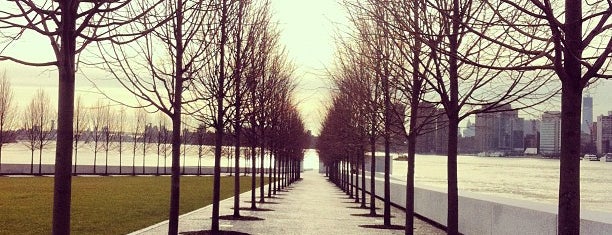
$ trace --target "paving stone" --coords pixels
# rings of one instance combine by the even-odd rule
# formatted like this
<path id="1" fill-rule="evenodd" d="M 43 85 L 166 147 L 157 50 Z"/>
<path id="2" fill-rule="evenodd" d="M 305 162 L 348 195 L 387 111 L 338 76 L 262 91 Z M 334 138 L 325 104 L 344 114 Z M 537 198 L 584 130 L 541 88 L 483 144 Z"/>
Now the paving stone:
<path id="1" fill-rule="evenodd" d="M 253 234 L 314 234 L 318 235 L 329 234 L 339 235 L 344 234 L 404 234 L 403 230 L 380 229 L 364 227 L 363 226 L 383 225 L 383 217 L 367 217 L 353 215 L 369 213 L 368 209 L 353 208 L 360 206 L 351 199 L 323 176 L 314 172 L 305 172 L 302 180 L 292 184 L 282 197 L 265 199 L 271 203 L 257 203 L 258 208 L 269 209 L 273 211 L 253 211 L 241 210 L 241 215 L 257 217 L 264 220 L 252 221 L 220 220 L 220 230 L 230 230 Z M 179 220 L 179 232 L 196 231 L 209 229 L 211 225 L 212 206 L 207 206 L 181 216 Z M 443 231 L 425 222 L 415 218 L 415 234 L 445 234 Z M 160 223 L 132 233 L 133 234 L 167 234 L 168 221 Z M 405 220 L 405 214 L 402 209 L 392 208 L 392 225 L 403 225 Z M 232 215 L 233 197 L 220 202 L 220 215 Z M 251 205 L 243 201 L 250 199 L 250 192 L 241 194 L 241 208 Z M 382 214 L 382 201 L 378 200 L 377 205 L 377 213 Z"/>

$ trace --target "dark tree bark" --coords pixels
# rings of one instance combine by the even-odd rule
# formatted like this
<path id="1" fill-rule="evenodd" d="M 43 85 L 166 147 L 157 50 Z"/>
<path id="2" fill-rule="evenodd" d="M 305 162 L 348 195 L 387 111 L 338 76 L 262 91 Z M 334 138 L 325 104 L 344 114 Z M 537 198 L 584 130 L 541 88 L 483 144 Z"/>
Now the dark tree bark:
<path id="1" fill-rule="evenodd" d="M 221 30 L 220 32 L 221 36 L 219 54 L 220 59 L 219 70 L 219 75 L 217 87 L 217 92 L 215 95 L 217 110 L 215 124 L 215 144 L 214 175 L 213 198 L 213 202 L 212 221 L 211 230 L 214 234 L 219 232 L 219 215 L 220 193 L 220 177 L 221 151 L 223 146 L 224 124 L 224 105 L 223 105 L 225 94 L 224 95 L 225 77 L 225 46 L 227 42 L 227 37 L 228 7 L 227 0 L 222 0 L 221 7 L 221 15 L 220 24 Z"/>
<path id="2" fill-rule="evenodd" d="M 580 161 L 581 145 L 575 143 L 580 143 L 581 129 L 581 105 L 582 91 L 585 85 L 581 84 L 582 77 L 581 70 L 582 48 L 582 1 L 578 0 L 565 0 L 565 42 L 566 44 L 564 60 L 564 71 L 567 77 L 562 80 L 562 97 L 561 108 L 562 112 L 561 131 L 561 148 L 560 171 L 558 219 L 558 234 L 580 234 Z"/>
<path id="3" fill-rule="evenodd" d="M 71 189 L 71 174 L 72 156 L 73 128 L 74 102 L 76 54 L 76 24 L 77 12 L 79 1 L 60 1 L 59 6 L 61 13 L 60 36 L 61 47 L 59 51 L 58 60 L 59 83 L 58 92 L 58 122 L 55 162 L 54 187 L 53 220 L 52 233 L 56 235 L 63 234 L 70 234 Z"/>

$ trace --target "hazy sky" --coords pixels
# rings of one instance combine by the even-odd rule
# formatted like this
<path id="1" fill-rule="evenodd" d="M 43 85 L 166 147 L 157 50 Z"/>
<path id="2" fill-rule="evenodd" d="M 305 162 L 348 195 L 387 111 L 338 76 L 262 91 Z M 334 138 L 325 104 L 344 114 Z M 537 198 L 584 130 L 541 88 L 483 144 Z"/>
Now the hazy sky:
<path id="1" fill-rule="evenodd" d="M 337 31 L 346 27 L 346 14 L 344 8 L 335 0 L 312 0 L 308 1 L 288 0 L 272 0 L 272 6 L 273 18 L 278 22 L 281 33 L 281 43 L 286 46 L 290 58 L 297 67 L 296 77 L 298 81 L 298 87 L 296 93 L 296 101 L 306 123 L 306 128 L 318 133 L 321 121 L 325 113 L 325 105 L 329 99 L 330 83 L 326 75 L 326 68 L 331 67 L 335 50 L 333 38 Z M 27 104 L 36 89 L 43 88 L 52 96 L 55 107 L 57 89 L 57 73 L 53 67 L 46 70 L 16 65 L 6 62 L 0 62 L 0 71 L 5 70 L 12 82 L 17 101 L 23 105 Z M 46 40 L 41 40 L 30 35 L 26 35 L 25 40 L 10 50 L 14 53 L 29 59 L 45 60 L 53 58 L 51 50 Z M 600 115 L 612 110 L 612 81 L 604 81 L 587 91 L 594 96 L 594 118 Z M 77 76 L 77 93 L 85 95 L 90 103 L 101 97 L 95 95 L 90 83 L 84 78 L 82 73 Z M 131 97 L 120 88 L 101 85 L 105 91 L 116 97 L 124 96 Z M 89 74 L 89 78 L 100 81 L 103 75 L 94 72 Z M 525 117 L 533 119 L 537 117 Z"/>

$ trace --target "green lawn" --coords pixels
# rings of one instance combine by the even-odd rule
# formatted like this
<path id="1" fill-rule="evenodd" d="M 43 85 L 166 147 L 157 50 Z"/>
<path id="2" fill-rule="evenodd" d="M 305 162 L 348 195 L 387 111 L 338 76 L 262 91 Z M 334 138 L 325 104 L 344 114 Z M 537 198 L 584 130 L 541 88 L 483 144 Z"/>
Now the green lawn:
<path id="1" fill-rule="evenodd" d="M 124 234 L 159 222 L 167 219 L 168 214 L 170 183 L 170 177 L 142 177 L 123 176 L 119 177 L 73 177 L 72 192 L 72 216 L 71 228 L 73 234 Z M 18 178 L 0 177 L 0 234 L 50 234 L 52 217 L 53 177 L 40 177 Z M 181 178 L 180 214 L 183 214 L 212 203 L 212 177 L 200 177 L 190 176 Z M 233 196 L 233 177 L 222 177 L 221 199 Z M 243 192 L 250 190 L 250 181 L 244 176 L 241 180 L 241 188 Z"/>

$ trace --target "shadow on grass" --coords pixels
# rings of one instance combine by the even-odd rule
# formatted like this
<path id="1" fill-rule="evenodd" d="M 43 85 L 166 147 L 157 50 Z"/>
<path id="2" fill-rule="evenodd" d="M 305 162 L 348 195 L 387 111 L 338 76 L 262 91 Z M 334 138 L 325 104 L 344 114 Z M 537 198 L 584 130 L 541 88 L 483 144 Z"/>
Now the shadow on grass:
<path id="1" fill-rule="evenodd" d="M 229 215 L 225 215 L 218 218 L 221 220 L 226 220 L 243 221 L 261 221 L 265 219 L 257 217 L 251 216 L 239 216 Z"/>
<path id="2" fill-rule="evenodd" d="M 182 232 L 179 234 L 190 235 L 250 235 L 247 233 L 240 232 L 234 231 L 223 231 L 213 232 L 210 230 L 203 230 L 199 231 L 194 231 Z"/>
<path id="3" fill-rule="evenodd" d="M 366 228 L 376 229 L 393 230 L 404 230 L 405 228 L 405 226 L 397 225 L 392 225 L 388 226 L 382 225 L 359 225 L 359 227 Z"/>
<path id="4" fill-rule="evenodd" d="M 380 217 L 384 217 L 384 215 L 382 214 L 375 214 L 373 215 L 369 213 L 365 213 L 363 214 L 351 214 L 351 216 L 369 217 L 373 217 L 377 218 Z M 391 216 L 391 218 L 393 218 L 396 216 Z"/>
<path id="5" fill-rule="evenodd" d="M 242 208 L 238 208 L 241 210 L 248 211 L 258 211 L 262 212 L 273 211 L 275 210 L 264 208 L 258 208 L 244 207 L 240 207 Z M 232 207 L 231 209 L 233 209 Z"/>

